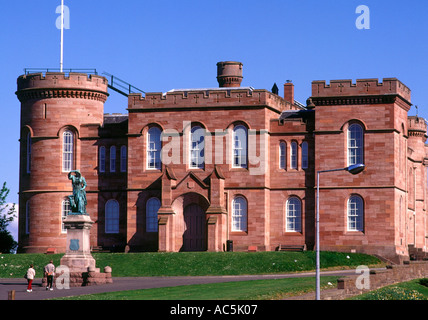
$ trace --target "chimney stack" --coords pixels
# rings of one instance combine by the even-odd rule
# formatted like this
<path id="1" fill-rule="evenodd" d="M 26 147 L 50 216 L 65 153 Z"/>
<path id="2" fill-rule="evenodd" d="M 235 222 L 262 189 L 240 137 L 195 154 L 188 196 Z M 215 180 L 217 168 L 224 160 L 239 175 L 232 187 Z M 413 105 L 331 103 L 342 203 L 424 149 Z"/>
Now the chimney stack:
<path id="1" fill-rule="evenodd" d="M 294 104 L 294 84 L 290 81 L 292 80 L 287 80 L 287 81 L 284 85 L 284 99 L 292 104 Z"/>
<path id="2" fill-rule="evenodd" d="M 219 87 L 241 87 L 241 82 L 243 78 L 242 73 L 242 69 L 243 65 L 241 62 L 229 61 L 222 62 L 217 62 L 217 80 L 219 84 Z"/>

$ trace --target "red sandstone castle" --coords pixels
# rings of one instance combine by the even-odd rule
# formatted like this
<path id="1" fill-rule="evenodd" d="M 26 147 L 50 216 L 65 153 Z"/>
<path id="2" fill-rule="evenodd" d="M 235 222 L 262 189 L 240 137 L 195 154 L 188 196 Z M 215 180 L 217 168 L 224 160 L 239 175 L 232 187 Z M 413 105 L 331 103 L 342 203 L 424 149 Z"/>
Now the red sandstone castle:
<path id="1" fill-rule="evenodd" d="M 105 77 L 78 73 L 40 73 L 26 74 L 19 77 L 17 95 L 21 103 L 19 223 L 19 247 L 21 252 L 45 252 L 49 247 L 64 253 L 66 236 L 62 221 L 70 210 L 67 196 L 71 194 L 71 185 L 66 175 L 72 170 L 80 170 L 87 182 L 87 211 L 95 223 L 91 230 L 91 245 L 115 250 L 146 251 L 172 251 L 277 250 L 279 246 L 299 246 L 311 249 L 315 246 L 316 171 L 348 167 L 361 162 L 367 169 L 355 176 L 343 171 L 320 174 L 320 250 L 363 252 L 398 260 L 409 256 L 413 250 L 427 251 L 427 149 L 425 145 L 427 127 L 424 118 L 407 116 L 411 105 L 409 88 L 396 79 L 341 80 L 312 82 L 312 94 L 305 106 L 294 100 L 294 85 L 290 82 L 284 83 L 284 97 L 279 96 L 276 84 L 271 91 L 241 86 L 242 64 L 238 62 L 217 63 L 219 88 L 210 88 L 173 90 L 163 93 L 128 94 L 128 115 L 104 114 L 103 106 L 108 96 L 108 82 Z"/>

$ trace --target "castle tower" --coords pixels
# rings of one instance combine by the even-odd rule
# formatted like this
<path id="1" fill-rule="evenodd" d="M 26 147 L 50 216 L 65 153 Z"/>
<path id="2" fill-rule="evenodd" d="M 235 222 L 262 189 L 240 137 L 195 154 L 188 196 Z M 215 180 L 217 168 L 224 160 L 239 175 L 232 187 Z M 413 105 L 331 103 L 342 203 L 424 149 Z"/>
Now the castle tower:
<path id="1" fill-rule="evenodd" d="M 45 252 L 50 247 L 62 252 L 65 250 L 66 232 L 62 224 L 63 215 L 70 209 L 66 200 L 72 189 L 67 173 L 73 170 L 80 170 L 87 182 L 87 208 L 90 215 L 97 214 L 89 208 L 96 208 L 96 195 L 91 195 L 91 188 L 97 185 L 97 151 L 96 142 L 99 127 L 103 124 L 103 115 L 104 103 L 108 97 L 107 88 L 107 81 L 104 77 L 79 73 L 71 73 L 67 76 L 63 73 L 39 73 L 20 76 L 17 81 L 18 89 L 16 93 L 21 103 L 20 166 L 19 205 L 19 252 Z"/>
<path id="2" fill-rule="evenodd" d="M 217 79 L 220 87 L 240 87 L 243 78 L 242 74 L 242 70 L 243 64 L 240 62 L 228 61 L 223 62 L 217 62 Z"/>

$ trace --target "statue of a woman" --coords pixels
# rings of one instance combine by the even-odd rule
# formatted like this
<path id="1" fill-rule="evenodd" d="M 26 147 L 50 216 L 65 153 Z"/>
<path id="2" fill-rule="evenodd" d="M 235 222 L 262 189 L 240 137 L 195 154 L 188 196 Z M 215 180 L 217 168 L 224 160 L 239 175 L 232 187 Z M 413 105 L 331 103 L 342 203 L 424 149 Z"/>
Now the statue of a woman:
<path id="1" fill-rule="evenodd" d="M 71 209 L 71 213 L 69 214 L 76 215 L 87 215 L 86 210 L 87 201 L 86 196 L 86 186 L 87 186 L 85 178 L 81 174 L 79 170 L 71 170 L 68 175 L 68 179 L 72 181 L 73 191 L 73 195 L 70 195 L 69 197 Z"/>

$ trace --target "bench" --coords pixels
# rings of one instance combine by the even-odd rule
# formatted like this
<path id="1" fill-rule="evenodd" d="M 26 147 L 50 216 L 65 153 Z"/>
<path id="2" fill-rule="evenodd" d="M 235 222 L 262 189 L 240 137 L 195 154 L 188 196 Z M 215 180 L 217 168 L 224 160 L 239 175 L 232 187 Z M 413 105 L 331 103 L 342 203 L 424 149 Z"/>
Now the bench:
<path id="1" fill-rule="evenodd" d="M 281 245 L 281 243 L 278 247 L 278 251 L 287 251 L 302 252 L 306 250 L 306 245 Z"/>
<path id="2" fill-rule="evenodd" d="M 103 249 L 103 247 L 101 246 L 92 246 L 91 248 L 91 252 L 98 253 L 108 253 L 111 251 Z"/>
<path id="3" fill-rule="evenodd" d="M 48 248 L 45 253 L 46 254 L 56 254 L 56 248 Z"/>

